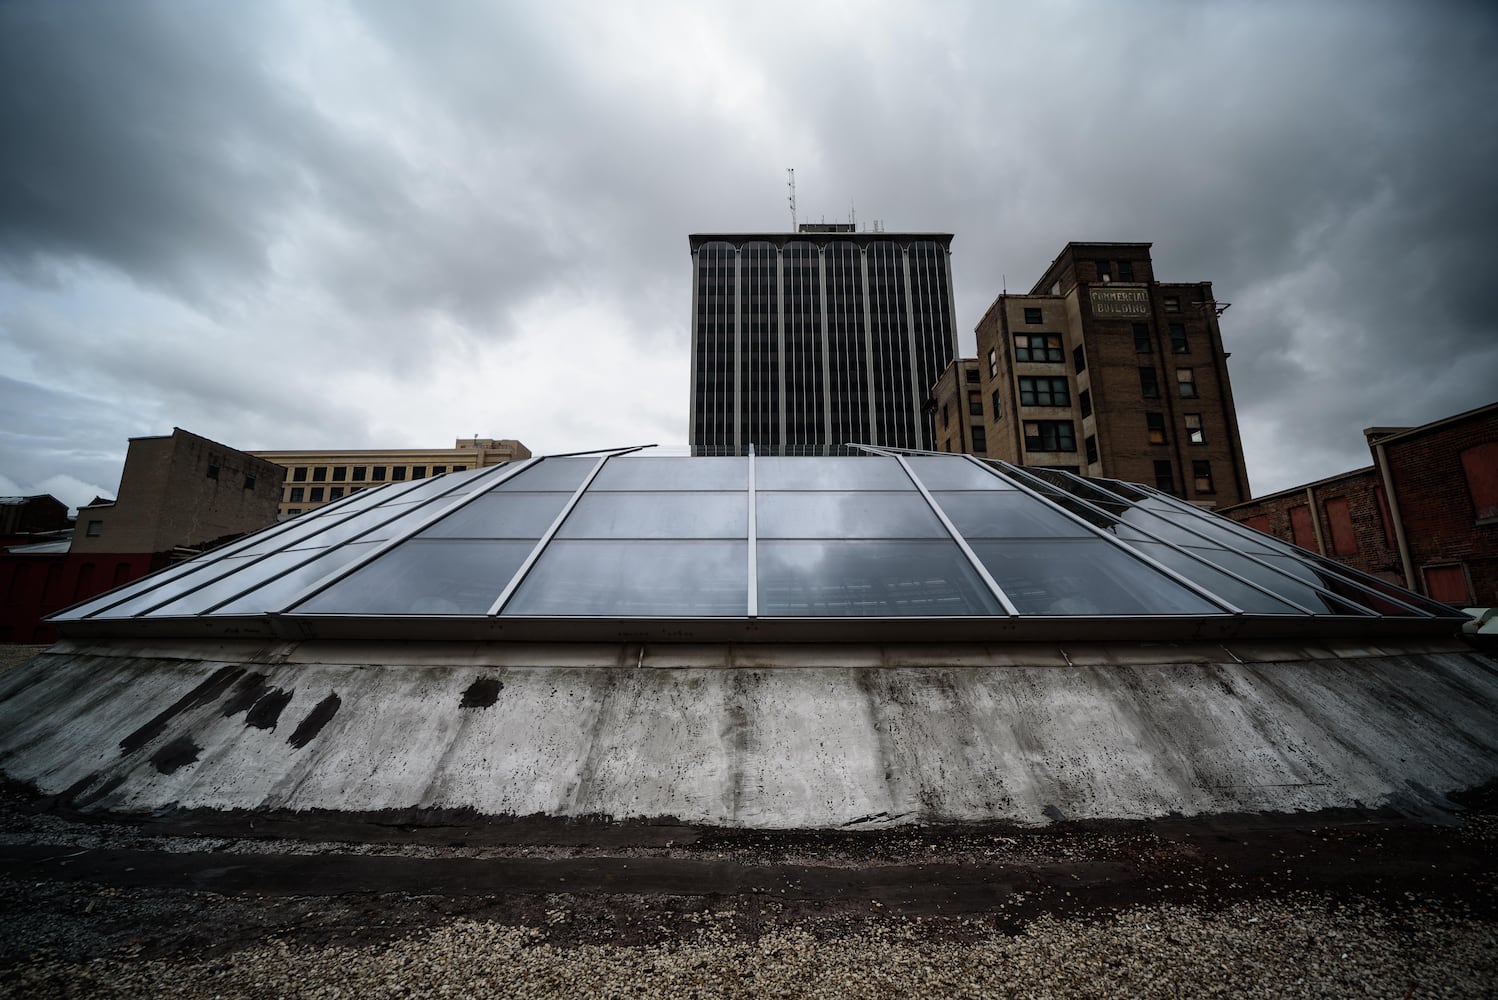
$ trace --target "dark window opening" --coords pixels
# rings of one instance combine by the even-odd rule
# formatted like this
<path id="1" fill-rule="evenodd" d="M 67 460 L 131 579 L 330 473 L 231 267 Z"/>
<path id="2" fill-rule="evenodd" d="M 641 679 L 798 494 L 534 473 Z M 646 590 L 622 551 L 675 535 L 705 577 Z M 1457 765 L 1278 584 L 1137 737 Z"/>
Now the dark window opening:
<path id="1" fill-rule="evenodd" d="M 406 480 L 407 468 L 402 466 L 398 466 L 391 469 L 391 477 L 393 481 L 401 481 Z"/>
<path id="2" fill-rule="evenodd" d="M 435 476 L 445 474 L 447 470 L 446 466 L 439 466 L 433 466 L 432 473 Z"/>
<path id="3" fill-rule="evenodd" d="M 1099 260 L 1095 262 L 1098 281 L 1107 281 L 1111 280 L 1110 262 L 1106 260 Z"/>
<path id="4" fill-rule="evenodd" d="M 1193 460 L 1192 467 L 1195 491 L 1200 494 L 1210 494 L 1215 493 L 1213 482 L 1210 462 L 1206 460 Z"/>
<path id="5" fill-rule="evenodd" d="M 1134 323 L 1133 328 L 1134 346 L 1137 353 L 1150 353 L 1152 349 L 1148 324 Z"/>
<path id="6" fill-rule="evenodd" d="M 993 418 L 996 421 L 1002 418 L 1002 411 L 1000 403 L 1000 393 L 997 389 L 992 391 L 991 398 Z"/>
<path id="7" fill-rule="evenodd" d="M 376 482 L 382 482 L 386 480 L 386 467 L 373 467 L 372 472 L 372 480 Z"/>
<path id="8" fill-rule="evenodd" d="M 298 503 L 304 502 L 305 496 L 305 487 L 293 487 L 290 492 L 289 502 Z"/>
<path id="9" fill-rule="evenodd" d="M 207 478 L 215 480 L 219 480 L 220 467 L 216 464 L 209 464 L 207 468 Z"/>
<path id="10" fill-rule="evenodd" d="M 1085 440 L 1085 447 L 1086 461 L 1090 464 L 1098 462 L 1098 448 L 1095 436 L 1088 436 Z"/>
<path id="11" fill-rule="evenodd" d="M 1169 330 L 1172 352 L 1178 354 L 1190 353 L 1189 345 L 1184 324 L 1170 323 Z"/>
<path id="12" fill-rule="evenodd" d="M 1197 398 L 1197 391 L 1194 379 L 1194 370 L 1190 368 L 1177 368 L 1176 374 L 1180 398 Z"/>
<path id="13" fill-rule="evenodd" d="M 1167 443 L 1165 419 L 1163 413 L 1151 412 L 1146 414 L 1148 438 L 1150 444 L 1163 444 Z"/>
<path id="14" fill-rule="evenodd" d="M 1079 374 L 1086 370 L 1086 360 L 1083 346 L 1079 345 L 1074 349 L 1073 353 L 1074 369 Z"/>
<path id="15" fill-rule="evenodd" d="M 249 475 L 244 476 L 243 489 L 253 491 L 256 485 L 256 477 Z"/>
<path id="16" fill-rule="evenodd" d="M 344 488 L 340 487 L 331 487 L 329 496 L 330 500 L 336 500 L 341 499 L 344 495 Z"/>
<path id="17" fill-rule="evenodd" d="M 1179 296 L 1166 296 L 1164 300 L 1166 313 L 1178 313 L 1181 311 L 1180 306 L 1180 300 Z"/>
<path id="18" fill-rule="evenodd" d="M 1189 443 L 1194 444 L 1205 444 L 1202 416 L 1198 414 L 1185 414 L 1184 420 L 1187 431 Z"/>
<path id="19" fill-rule="evenodd" d="M 1015 346 L 1015 356 L 1017 361 L 1032 362 L 1062 362 L 1064 357 L 1059 334 L 1018 334 L 1014 336 Z"/>
<path id="20" fill-rule="evenodd" d="M 1160 395 L 1156 372 L 1153 367 L 1141 367 L 1138 369 L 1142 396 L 1147 399 L 1157 399 Z"/>
<path id="21" fill-rule="evenodd" d="M 303 482 L 307 481 L 307 477 L 308 471 L 307 467 L 298 467 L 293 470 L 292 477 L 293 481 L 298 482 Z"/>
<path id="22" fill-rule="evenodd" d="M 1167 460 L 1155 460 L 1154 465 L 1155 487 L 1163 492 L 1174 495 L 1176 492 L 1174 480 L 1172 463 Z"/>
<path id="23" fill-rule="evenodd" d="M 980 380 L 980 372 L 975 368 L 970 369 L 965 369 L 965 375 L 966 381 L 970 383 L 978 383 Z"/>
<path id="24" fill-rule="evenodd" d="M 315 502 L 320 502 L 324 500 L 325 489 L 322 487 L 313 487 L 310 491 L 310 501 Z"/>
<path id="25" fill-rule="evenodd" d="M 323 482 L 327 480 L 328 476 L 328 467 L 318 467 L 313 470 L 312 481 L 317 482 Z"/>
<path id="26" fill-rule="evenodd" d="M 1068 379 L 1064 377 L 1049 377 L 1020 376 L 1019 380 L 1020 404 L 1026 406 L 1070 406 Z"/>
<path id="27" fill-rule="evenodd" d="M 1079 404 L 1082 417 L 1087 417 L 1091 415 L 1093 411 L 1090 394 L 1090 390 L 1082 390 L 1079 394 Z"/>
<path id="28" fill-rule="evenodd" d="M 1071 421 L 1025 421 L 1024 426 L 1025 448 L 1030 451 L 1076 451 L 1074 427 Z"/>
<path id="29" fill-rule="evenodd" d="M 86 532 L 86 537 L 99 537 L 102 533 L 102 526 L 103 522 L 100 520 L 90 520 L 87 525 Z"/>
<path id="30" fill-rule="evenodd" d="M 973 449 L 975 453 L 986 453 L 987 448 L 986 441 L 986 433 L 983 427 L 974 424 L 970 429 Z"/>
<path id="31" fill-rule="evenodd" d="M 347 471 L 347 467 L 340 466 L 333 469 L 332 481 L 341 482 L 346 480 Z"/>
<path id="32" fill-rule="evenodd" d="M 1026 324 L 1034 325 L 1038 325 L 1043 322 L 1041 309 L 1037 307 L 1026 307 L 1024 310 L 1024 319 Z"/>
<path id="33" fill-rule="evenodd" d="M 1117 262 L 1118 276 L 1120 281 L 1131 282 L 1135 280 L 1132 261 L 1122 260 Z"/>
<path id="34" fill-rule="evenodd" d="M 969 414 L 975 416 L 983 416 L 983 411 L 980 391 L 968 391 L 968 398 Z"/>

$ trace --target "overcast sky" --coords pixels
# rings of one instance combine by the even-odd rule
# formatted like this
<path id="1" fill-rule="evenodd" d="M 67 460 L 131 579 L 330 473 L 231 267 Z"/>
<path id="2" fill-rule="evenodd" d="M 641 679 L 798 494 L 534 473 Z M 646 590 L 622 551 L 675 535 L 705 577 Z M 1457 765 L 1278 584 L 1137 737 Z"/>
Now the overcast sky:
<path id="1" fill-rule="evenodd" d="M 972 354 L 974 324 L 1002 286 L 1027 291 L 1066 241 L 1152 241 L 1158 277 L 1215 282 L 1251 481 L 1260 494 L 1368 464 L 1361 428 L 1423 422 L 1498 400 L 1498 336 L 1491 303 L 1498 272 L 1498 6 L 1473 3 L 762 3 L 174 3 L 0 2 L 0 493 L 51 492 L 72 505 L 115 492 L 127 438 L 184 428 L 242 449 L 448 446 L 459 436 L 517 437 L 538 453 L 646 442 L 684 443 L 688 431 L 690 232 L 788 230 L 785 168 L 795 167 L 801 219 L 882 221 L 888 230 L 951 231 L 960 338 Z"/>

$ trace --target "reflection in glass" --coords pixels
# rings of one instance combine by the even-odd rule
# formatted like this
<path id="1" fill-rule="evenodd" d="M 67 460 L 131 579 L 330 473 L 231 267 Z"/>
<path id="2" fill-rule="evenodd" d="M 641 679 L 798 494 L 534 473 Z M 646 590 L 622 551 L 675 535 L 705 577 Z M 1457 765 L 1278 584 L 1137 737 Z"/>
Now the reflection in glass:
<path id="1" fill-rule="evenodd" d="M 1303 615 L 1305 612 L 1250 586 L 1212 565 L 1194 558 L 1182 551 L 1154 542 L 1141 542 L 1136 545 L 1139 551 L 1226 600 L 1243 611 L 1256 614 L 1288 614 Z"/>
<path id="2" fill-rule="evenodd" d="M 757 554 L 759 615 L 769 617 L 869 617 L 987 616 L 1004 614 L 990 591 L 955 543 L 948 541 L 768 541 L 759 543 Z"/>
<path id="3" fill-rule="evenodd" d="M 882 456 L 862 457 L 831 457 L 815 459 L 770 457 L 755 459 L 756 490 L 914 490 L 914 485 L 895 459 Z"/>
<path id="4" fill-rule="evenodd" d="M 1190 551 L 1230 571 L 1253 581 L 1269 590 L 1319 614 L 1344 614 L 1341 604 L 1327 597 L 1300 580 L 1265 566 L 1241 554 L 1217 548 L 1192 546 Z"/>
<path id="5" fill-rule="evenodd" d="M 531 541 L 411 540 L 393 549 L 291 610 L 297 612 L 354 614 L 439 615 L 484 615 L 536 544 Z"/>
<path id="6" fill-rule="evenodd" d="M 1223 610 L 1101 538 L 1051 541 L 971 541 L 970 546 L 1020 613 L 1043 615 L 1136 615 L 1223 614 Z"/>
<path id="7" fill-rule="evenodd" d="M 1033 498 L 1016 491 L 933 492 L 933 497 L 951 522 L 965 538 L 1037 537 L 1093 537 L 1087 528 Z M 1097 518 L 1096 513 L 1088 512 L 1091 518 Z"/>
<path id="8" fill-rule="evenodd" d="M 310 562 L 289 569 L 257 589 L 213 610 L 213 614 L 254 614 L 278 611 L 305 589 L 324 577 L 368 554 L 378 546 L 372 542 L 360 542 L 329 549 L 305 551 L 301 553 L 304 557 L 312 557 Z M 174 613 L 171 608 L 161 610 L 162 614 Z"/>
<path id="9" fill-rule="evenodd" d="M 214 560 L 205 560 L 203 572 L 183 576 L 133 598 L 96 616 L 102 618 L 115 618 L 133 616 L 186 593 L 198 586 L 211 585 L 210 581 L 242 570 L 257 563 L 263 557 L 247 555 Z"/>
<path id="10" fill-rule="evenodd" d="M 564 492 L 541 492 L 535 493 L 494 491 L 479 497 L 419 533 L 417 538 L 505 538 L 538 539 L 553 523 L 572 494 Z"/>
<path id="11" fill-rule="evenodd" d="M 565 458 L 545 459 L 513 476 L 493 489 L 500 491 L 560 491 L 575 492 L 598 461 L 597 457 L 587 458 Z"/>
<path id="12" fill-rule="evenodd" d="M 327 550 L 297 550 L 274 553 L 256 561 L 243 564 L 230 574 L 193 591 L 152 612 L 151 616 L 191 615 L 200 613 L 251 588 L 273 580 L 281 574 L 293 570 L 300 564 Z M 225 560 L 225 565 L 234 563 L 238 560 Z"/>
<path id="13" fill-rule="evenodd" d="M 401 533 L 404 525 L 408 531 L 412 518 L 424 516 L 432 510 L 413 503 L 401 503 L 377 506 L 341 520 L 322 531 L 295 543 L 294 549 L 320 548 L 337 545 L 355 538 L 362 542 L 385 540 Z"/>
<path id="14" fill-rule="evenodd" d="M 758 492 L 756 529 L 760 538 L 896 538 L 947 537 L 947 533 L 923 497 L 913 490 L 905 493 L 873 492 Z"/>
<path id="15" fill-rule="evenodd" d="M 742 541 L 621 541 L 555 540 L 548 545 L 501 613 L 508 616 L 725 617 L 747 615 L 747 543 Z"/>
<path id="16" fill-rule="evenodd" d="M 928 491 L 945 490 L 1013 490 L 1013 485 L 1000 476 L 961 457 L 915 456 L 906 459 L 911 469 Z"/>
<path id="17" fill-rule="evenodd" d="M 180 581 L 190 574 L 205 572 L 217 562 L 220 556 L 215 552 L 161 570 L 148 576 L 99 596 L 71 611 L 55 616 L 60 619 L 71 621 L 99 611 L 110 604 L 130 600 L 132 595 L 138 597 L 172 581 Z M 103 617 L 120 617 L 130 612 L 116 613 L 112 611 Z M 167 598 L 164 594 L 145 604 L 155 603 Z M 174 592 L 180 592 L 185 583 L 176 587 Z"/>
<path id="18" fill-rule="evenodd" d="M 571 512 L 559 531 L 557 538 L 627 539 L 632 538 L 746 538 L 748 529 L 748 502 L 746 492 L 654 493 L 596 493 L 590 488 Z"/>
<path id="19" fill-rule="evenodd" d="M 631 457 L 625 456 L 610 459 L 590 486 L 590 492 L 607 491 L 639 491 L 746 490 L 748 481 L 748 458 Z"/>

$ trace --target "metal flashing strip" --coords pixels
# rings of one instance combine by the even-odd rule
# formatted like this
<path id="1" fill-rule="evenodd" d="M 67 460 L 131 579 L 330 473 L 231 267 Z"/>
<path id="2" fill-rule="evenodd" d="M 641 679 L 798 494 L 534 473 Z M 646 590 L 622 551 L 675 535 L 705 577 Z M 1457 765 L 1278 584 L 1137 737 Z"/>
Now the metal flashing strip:
<path id="1" fill-rule="evenodd" d="M 1018 617 L 1020 613 L 1003 589 L 992 576 L 948 517 L 903 456 L 896 454 L 886 456 L 893 458 L 907 475 L 944 528 L 1003 609 L 1009 618 Z"/>

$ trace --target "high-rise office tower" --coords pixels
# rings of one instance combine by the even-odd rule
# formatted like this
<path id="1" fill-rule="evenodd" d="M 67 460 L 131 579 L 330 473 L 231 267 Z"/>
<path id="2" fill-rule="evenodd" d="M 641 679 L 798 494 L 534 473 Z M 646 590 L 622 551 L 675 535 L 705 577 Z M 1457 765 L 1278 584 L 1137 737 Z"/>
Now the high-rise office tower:
<path id="1" fill-rule="evenodd" d="M 952 404 L 937 419 L 940 450 L 966 450 L 948 413 L 981 426 L 987 456 L 1022 465 L 1062 468 L 1088 475 L 1142 482 L 1208 507 L 1246 501 L 1250 492 L 1218 318 L 1228 305 L 1215 300 L 1211 282 L 1169 283 L 1155 280 L 1149 243 L 1069 243 L 1028 294 L 1000 294 L 976 326 L 979 384 L 966 386 L 974 406 L 972 418 Z M 934 390 L 942 399 L 955 398 L 952 388 L 938 385 Z"/>
<path id="2" fill-rule="evenodd" d="M 693 276 L 692 407 L 689 440 L 697 454 L 742 453 L 752 444 L 760 454 L 787 454 L 855 443 L 920 448 L 932 448 L 924 406 L 933 380 L 958 353 L 949 261 L 951 234 L 856 232 L 852 224 L 803 224 L 795 234 L 692 234 Z"/>

